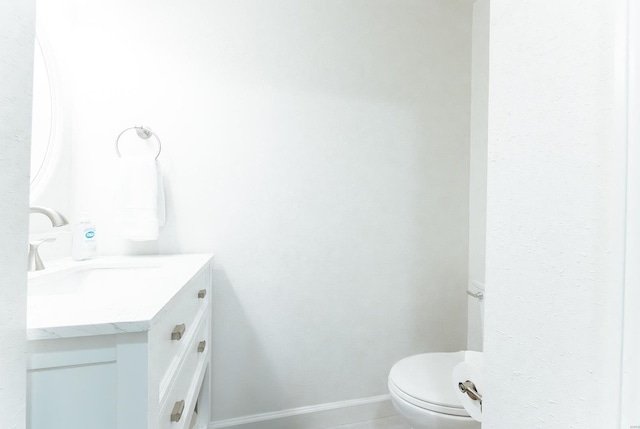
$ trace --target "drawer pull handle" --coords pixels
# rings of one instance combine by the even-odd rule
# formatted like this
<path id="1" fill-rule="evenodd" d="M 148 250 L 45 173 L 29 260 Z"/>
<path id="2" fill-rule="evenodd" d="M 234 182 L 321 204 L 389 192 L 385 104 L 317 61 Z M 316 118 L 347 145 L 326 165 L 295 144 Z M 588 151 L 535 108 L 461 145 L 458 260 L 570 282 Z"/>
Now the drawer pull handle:
<path id="1" fill-rule="evenodd" d="M 176 402 L 173 408 L 171 415 L 171 422 L 177 422 L 181 419 L 184 409 L 185 403 L 184 399 L 180 401 Z"/>
<path id="2" fill-rule="evenodd" d="M 205 351 L 206 347 L 206 341 L 200 341 L 197 349 L 198 353 L 201 353 Z"/>
<path id="3" fill-rule="evenodd" d="M 175 340 L 180 341 L 183 335 L 184 335 L 185 329 L 186 328 L 185 324 L 180 324 L 175 326 L 175 327 L 171 333 L 171 340 Z"/>
<path id="4" fill-rule="evenodd" d="M 201 289 L 203 290 L 199 290 L 198 294 L 198 298 L 201 299 L 202 299 L 206 296 L 207 292 L 207 290 L 205 289 Z"/>

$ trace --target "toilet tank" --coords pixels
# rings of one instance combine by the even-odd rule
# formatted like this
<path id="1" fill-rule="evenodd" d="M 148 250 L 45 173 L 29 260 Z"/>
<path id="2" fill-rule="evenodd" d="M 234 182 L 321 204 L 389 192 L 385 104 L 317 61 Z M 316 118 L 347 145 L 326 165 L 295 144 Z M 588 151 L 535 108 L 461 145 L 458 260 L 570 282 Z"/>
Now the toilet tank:
<path id="1" fill-rule="evenodd" d="M 467 297 L 468 309 L 468 313 L 467 346 L 467 350 L 483 351 L 484 312 L 484 298 L 479 298 L 480 294 L 484 295 L 484 283 L 472 280 L 469 285 Z"/>

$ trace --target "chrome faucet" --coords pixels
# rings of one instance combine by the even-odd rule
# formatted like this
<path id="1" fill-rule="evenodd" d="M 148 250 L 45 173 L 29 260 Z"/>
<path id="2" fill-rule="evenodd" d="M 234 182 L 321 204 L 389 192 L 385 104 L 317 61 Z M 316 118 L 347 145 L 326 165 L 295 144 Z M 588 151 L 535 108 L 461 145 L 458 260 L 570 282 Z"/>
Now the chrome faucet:
<path id="1" fill-rule="evenodd" d="M 45 267 L 43 262 L 38 253 L 38 249 L 41 244 L 45 242 L 51 242 L 55 241 L 55 238 L 46 238 L 29 243 L 28 262 L 28 271 L 34 271 L 43 270 Z M 36 206 L 30 207 L 29 214 L 38 213 L 43 214 L 48 217 L 51 222 L 53 228 L 61 227 L 69 224 L 68 220 L 60 213 L 50 208 Z"/>

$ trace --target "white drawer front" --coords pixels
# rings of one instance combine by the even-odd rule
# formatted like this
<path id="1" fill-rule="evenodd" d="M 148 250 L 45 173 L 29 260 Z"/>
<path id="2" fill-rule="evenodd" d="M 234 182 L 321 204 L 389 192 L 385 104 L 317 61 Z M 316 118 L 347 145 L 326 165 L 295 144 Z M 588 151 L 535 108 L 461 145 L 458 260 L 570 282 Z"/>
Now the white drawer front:
<path id="1" fill-rule="evenodd" d="M 197 327 L 195 325 L 203 314 L 209 311 L 210 290 L 209 285 L 209 270 L 204 270 L 192 279 L 175 299 L 177 304 L 163 315 L 151 329 L 149 335 L 150 365 L 153 373 L 157 375 L 159 394 L 158 398 L 162 401 L 163 393 L 168 387 L 168 383 L 173 379 L 176 372 L 189 343 L 195 335 Z"/>
<path id="2" fill-rule="evenodd" d="M 208 314 L 201 317 L 196 333 L 188 344 L 183 361 L 169 391 L 166 394 L 161 402 L 161 410 L 159 416 L 159 427 L 163 429 L 175 429 L 188 428 L 191 417 L 200 388 L 201 377 L 208 362 L 209 352 L 209 331 L 210 319 Z M 181 416 L 175 421 L 178 416 L 171 416 L 182 407 Z"/>

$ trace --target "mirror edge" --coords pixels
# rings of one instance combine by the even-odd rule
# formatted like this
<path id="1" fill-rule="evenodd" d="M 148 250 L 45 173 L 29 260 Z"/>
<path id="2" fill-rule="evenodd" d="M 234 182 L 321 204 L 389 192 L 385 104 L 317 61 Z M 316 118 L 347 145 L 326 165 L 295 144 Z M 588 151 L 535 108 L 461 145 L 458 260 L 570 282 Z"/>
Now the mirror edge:
<path id="1" fill-rule="evenodd" d="M 47 76 L 49 83 L 49 94 L 51 106 L 51 120 L 47 147 L 45 157 L 36 174 L 30 182 L 30 201 L 32 202 L 38 198 L 42 193 L 58 162 L 60 155 L 60 139 L 62 115 L 60 101 L 58 94 L 59 82 L 58 70 L 53 55 L 47 32 L 42 23 L 37 20 L 36 29 L 36 40 L 34 48 L 34 55 L 36 49 L 40 49 L 43 58 Z"/>

